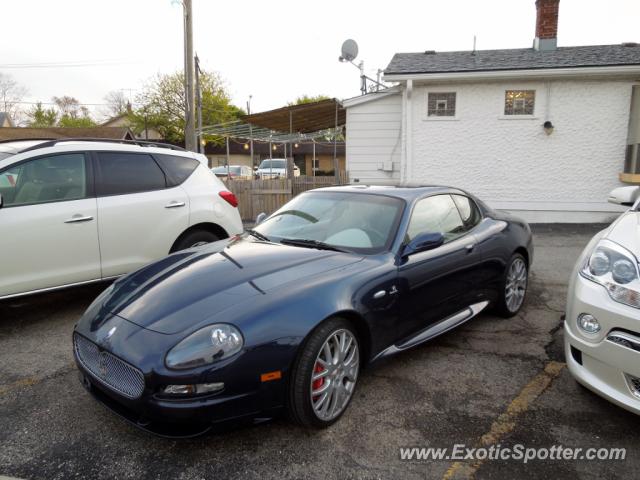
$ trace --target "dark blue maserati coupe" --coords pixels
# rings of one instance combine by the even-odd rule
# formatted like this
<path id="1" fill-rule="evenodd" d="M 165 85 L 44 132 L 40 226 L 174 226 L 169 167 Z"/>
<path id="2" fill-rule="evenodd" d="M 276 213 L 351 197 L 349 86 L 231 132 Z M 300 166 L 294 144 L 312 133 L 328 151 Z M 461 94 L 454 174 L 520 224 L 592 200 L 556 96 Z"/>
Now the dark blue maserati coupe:
<path id="1" fill-rule="evenodd" d="M 73 336 L 74 353 L 84 386 L 99 400 L 136 425 L 162 436 L 189 436 L 202 433 L 221 421 L 245 417 L 257 420 L 268 418 L 285 409 L 296 422 L 309 427 L 327 427 L 341 417 L 351 401 L 363 365 L 417 345 L 464 323 L 488 307 L 506 318 L 516 314 L 524 302 L 533 250 L 530 228 L 523 220 L 491 210 L 483 202 L 462 190 L 445 187 L 391 187 L 345 186 L 320 189 L 301 194 L 252 229 L 239 236 L 170 255 L 116 281 L 95 300 L 77 324 Z"/>

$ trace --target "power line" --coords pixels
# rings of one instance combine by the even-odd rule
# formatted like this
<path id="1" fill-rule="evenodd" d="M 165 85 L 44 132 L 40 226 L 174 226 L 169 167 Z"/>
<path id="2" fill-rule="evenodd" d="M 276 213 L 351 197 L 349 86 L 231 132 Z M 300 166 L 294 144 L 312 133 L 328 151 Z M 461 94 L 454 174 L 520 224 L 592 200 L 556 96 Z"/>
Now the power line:
<path id="1" fill-rule="evenodd" d="M 18 63 L 0 64 L 0 69 L 21 69 L 44 68 L 77 68 L 103 66 L 112 66 L 136 63 L 135 61 L 131 60 L 91 60 L 89 61 L 77 61 L 55 62 L 27 63 Z"/>

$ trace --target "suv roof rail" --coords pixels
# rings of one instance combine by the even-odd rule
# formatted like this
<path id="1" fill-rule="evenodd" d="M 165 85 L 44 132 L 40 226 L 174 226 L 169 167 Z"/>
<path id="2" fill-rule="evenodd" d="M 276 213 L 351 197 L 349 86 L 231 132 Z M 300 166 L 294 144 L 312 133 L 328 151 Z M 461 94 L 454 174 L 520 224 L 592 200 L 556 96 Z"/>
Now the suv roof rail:
<path id="1" fill-rule="evenodd" d="M 21 153 L 53 146 L 61 142 L 66 142 L 70 141 L 77 142 L 86 142 L 109 143 L 132 145 L 137 145 L 143 147 L 149 147 L 166 148 L 171 150 L 186 151 L 184 148 L 169 144 L 160 142 L 145 141 L 137 140 L 114 139 L 94 138 L 68 138 L 46 139 L 14 139 L 10 142 L 20 141 L 37 140 L 44 140 L 43 142 L 21 150 L 19 153 Z"/>

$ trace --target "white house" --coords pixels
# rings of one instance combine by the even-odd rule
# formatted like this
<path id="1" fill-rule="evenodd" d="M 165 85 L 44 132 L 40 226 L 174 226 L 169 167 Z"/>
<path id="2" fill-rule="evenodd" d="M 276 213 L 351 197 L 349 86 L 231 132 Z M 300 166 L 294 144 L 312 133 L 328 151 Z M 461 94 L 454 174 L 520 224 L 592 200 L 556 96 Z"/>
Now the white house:
<path id="1" fill-rule="evenodd" d="M 417 183 L 454 185 L 475 193 L 493 207 L 513 211 L 533 222 L 587 222 L 608 221 L 620 208 L 605 201 L 609 191 L 626 183 L 640 183 L 640 45 L 633 43 L 599 46 L 557 47 L 557 25 L 559 0 L 537 0 L 536 37 L 532 48 L 478 51 L 401 53 L 395 55 L 386 69 L 384 79 L 398 84 L 391 89 L 346 100 L 346 159 L 351 181 L 375 184 Z"/>

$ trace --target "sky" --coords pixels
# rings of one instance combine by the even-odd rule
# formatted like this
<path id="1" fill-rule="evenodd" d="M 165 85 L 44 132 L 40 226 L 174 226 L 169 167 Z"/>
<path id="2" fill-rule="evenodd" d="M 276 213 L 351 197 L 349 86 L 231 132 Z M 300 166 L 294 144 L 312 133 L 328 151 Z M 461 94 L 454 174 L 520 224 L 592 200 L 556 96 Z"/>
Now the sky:
<path id="1" fill-rule="evenodd" d="M 395 52 L 470 50 L 476 35 L 478 49 L 531 47 L 535 28 L 535 0 L 397 0 L 392 2 L 335 0 L 318 2 L 282 0 L 193 0 L 194 18 L 194 45 L 203 69 L 217 71 L 223 78 L 234 103 L 244 109 L 250 95 L 252 113 L 277 108 L 301 95 L 323 94 L 341 99 L 359 95 L 358 69 L 338 61 L 342 42 L 348 38 L 356 39 L 367 75 L 375 77 L 377 69 L 386 67 Z M 51 101 L 52 96 L 73 95 L 83 104 L 101 104 L 109 91 L 120 90 L 133 99 L 145 82 L 158 73 L 170 73 L 183 68 L 183 32 L 181 0 L 0 0 L 1 35 L 0 48 L 0 72 L 11 76 L 28 91 L 24 102 Z M 640 0 L 560 0 L 558 42 L 560 46 L 613 44 L 629 41 L 640 42 Z M 91 110 L 98 116 L 104 107 L 92 105 Z"/>

